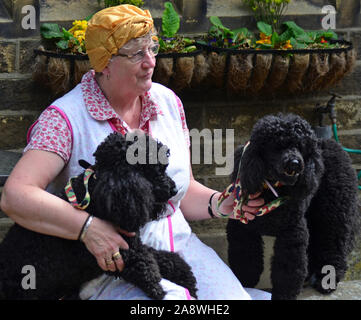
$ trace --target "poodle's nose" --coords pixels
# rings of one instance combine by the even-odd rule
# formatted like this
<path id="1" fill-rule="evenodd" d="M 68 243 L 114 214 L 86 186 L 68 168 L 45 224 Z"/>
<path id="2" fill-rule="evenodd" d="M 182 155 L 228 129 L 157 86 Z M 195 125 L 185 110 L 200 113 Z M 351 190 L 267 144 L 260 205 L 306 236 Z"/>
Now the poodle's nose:
<path id="1" fill-rule="evenodd" d="M 284 167 L 285 169 L 285 174 L 289 176 L 293 176 L 301 172 L 303 167 L 302 163 L 300 160 L 296 159 L 290 159 L 290 160 L 286 162 Z"/>

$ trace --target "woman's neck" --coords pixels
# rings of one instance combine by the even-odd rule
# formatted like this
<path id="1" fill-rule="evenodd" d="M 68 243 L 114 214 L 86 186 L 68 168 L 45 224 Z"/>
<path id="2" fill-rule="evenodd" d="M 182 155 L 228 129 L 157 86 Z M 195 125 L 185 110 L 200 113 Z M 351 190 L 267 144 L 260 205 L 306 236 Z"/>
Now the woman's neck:
<path id="1" fill-rule="evenodd" d="M 132 128 L 137 128 L 139 127 L 142 105 L 140 96 L 133 93 L 126 94 L 120 91 L 119 92 L 119 88 L 114 89 L 110 86 L 101 78 L 96 79 L 101 90 L 111 106 L 118 115 Z"/>

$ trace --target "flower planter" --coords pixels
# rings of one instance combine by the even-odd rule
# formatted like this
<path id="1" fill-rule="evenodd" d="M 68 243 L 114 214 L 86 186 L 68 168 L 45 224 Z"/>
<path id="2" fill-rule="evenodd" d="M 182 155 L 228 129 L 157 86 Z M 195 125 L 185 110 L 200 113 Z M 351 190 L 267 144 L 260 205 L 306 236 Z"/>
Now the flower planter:
<path id="1" fill-rule="evenodd" d="M 353 69 L 356 58 L 356 53 L 350 42 L 338 41 L 346 46 L 342 48 L 328 49 L 286 50 L 242 50 L 222 49 L 198 44 L 199 50 L 189 53 L 180 53 L 158 54 L 153 77 L 153 81 L 158 82 L 172 89 L 178 93 L 185 89 L 219 89 L 231 94 L 235 94 L 243 96 L 280 95 L 290 95 L 313 92 L 329 88 L 335 85 L 348 73 Z M 34 79 L 50 89 L 54 95 L 62 95 L 79 83 L 83 74 L 87 72 L 90 67 L 87 55 L 60 54 L 42 49 L 34 50 L 37 56 L 33 74 Z"/>
<path id="2" fill-rule="evenodd" d="M 283 51 L 279 50 L 256 50 L 250 49 L 242 50 L 222 49 L 203 45 L 203 57 L 197 57 L 199 64 L 193 69 L 197 72 L 192 76 L 196 81 L 190 81 L 191 85 L 204 86 L 210 88 L 221 88 L 230 93 L 246 96 L 267 95 L 282 95 L 312 92 L 325 89 L 335 85 L 348 73 L 353 69 L 356 58 L 356 52 L 353 48 L 351 43 L 346 41 L 337 41 L 345 46 L 341 48 L 327 49 L 308 49 Z"/>
<path id="3" fill-rule="evenodd" d="M 34 50 L 36 55 L 36 59 L 32 75 L 34 80 L 43 86 L 50 89 L 55 96 L 61 96 L 67 92 L 79 83 L 82 77 L 90 68 L 89 60 L 87 55 L 79 55 L 58 53 L 46 50 L 42 47 Z"/>

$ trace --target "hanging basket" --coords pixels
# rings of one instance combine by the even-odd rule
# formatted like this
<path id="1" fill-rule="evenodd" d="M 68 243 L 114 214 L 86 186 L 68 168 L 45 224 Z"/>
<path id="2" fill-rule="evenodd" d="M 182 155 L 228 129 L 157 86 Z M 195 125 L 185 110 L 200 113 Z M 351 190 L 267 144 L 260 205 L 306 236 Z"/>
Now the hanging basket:
<path id="1" fill-rule="evenodd" d="M 188 53 L 159 53 L 156 58 L 157 62 L 154 71 L 152 81 L 160 83 L 171 88 L 176 92 L 180 92 L 185 88 L 190 88 L 192 80 L 198 72 L 199 67 L 197 58 L 202 56 L 202 50 L 198 49 L 198 50 Z M 192 86 L 196 85 L 194 82 Z"/>
<path id="2" fill-rule="evenodd" d="M 36 55 L 36 60 L 33 69 L 33 80 L 45 87 L 50 89 L 53 94 L 57 96 L 61 96 L 73 88 L 80 82 L 82 77 L 90 68 L 89 60 L 87 55 L 64 54 L 45 50 L 42 46 L 33 50 Z"/>
<path id="3" fill-rule="evenodd" d="M 280 50 L 258 50 L 250 49 L 242 50 L 226 49 L 198 44 L 203 50 L 201 53 L 197 52 L 191 57 L 185 58 L 180 56 L 166 57 L 158 56 L 157 61 L 157 72 L 154 81 L 160 82 L 176 91 L 180 91 L 186 88 L 195 89 L 223 89 L 228 93 L 246 96 L 275 95 L 290 95 L 311 92 L 326 89 L 335 85 L 348 73 L 353 69 L 356 59 L 356 51 L 352 48 L 352 43 L 345 41 L 334 41 L 343 44 L 343 48 L 325 49 L 305 49 L 284 51 Z M 185 69 L 180 66 L 187 65 Z M 186 81 L 181 80 L 186 76 Z M 179 77 L 180 83 L 176 82 Z"/>

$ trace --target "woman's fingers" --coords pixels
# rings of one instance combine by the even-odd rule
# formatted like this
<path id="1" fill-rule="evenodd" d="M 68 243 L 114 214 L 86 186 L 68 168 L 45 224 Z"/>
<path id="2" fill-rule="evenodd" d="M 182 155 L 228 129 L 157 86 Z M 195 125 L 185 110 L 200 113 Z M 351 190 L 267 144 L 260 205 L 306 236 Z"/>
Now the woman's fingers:
<path id="1" fill-rule="evenodd" d="M 102 270 L 115 272 L 117 269 L 121 272 L 124 268 L 124 261 L 118 249 L 129 249 L 128 243 L 123 238 L 120 233 L 124 234 L 130 237 L 135 235 L 135 233 L 126 231 L 115 227 L 111 223 L 95 218 L 89 228 L 85 238 L 84 237 L 84 242 L 87 248 L 95 257 L 99 266 Z"/>

